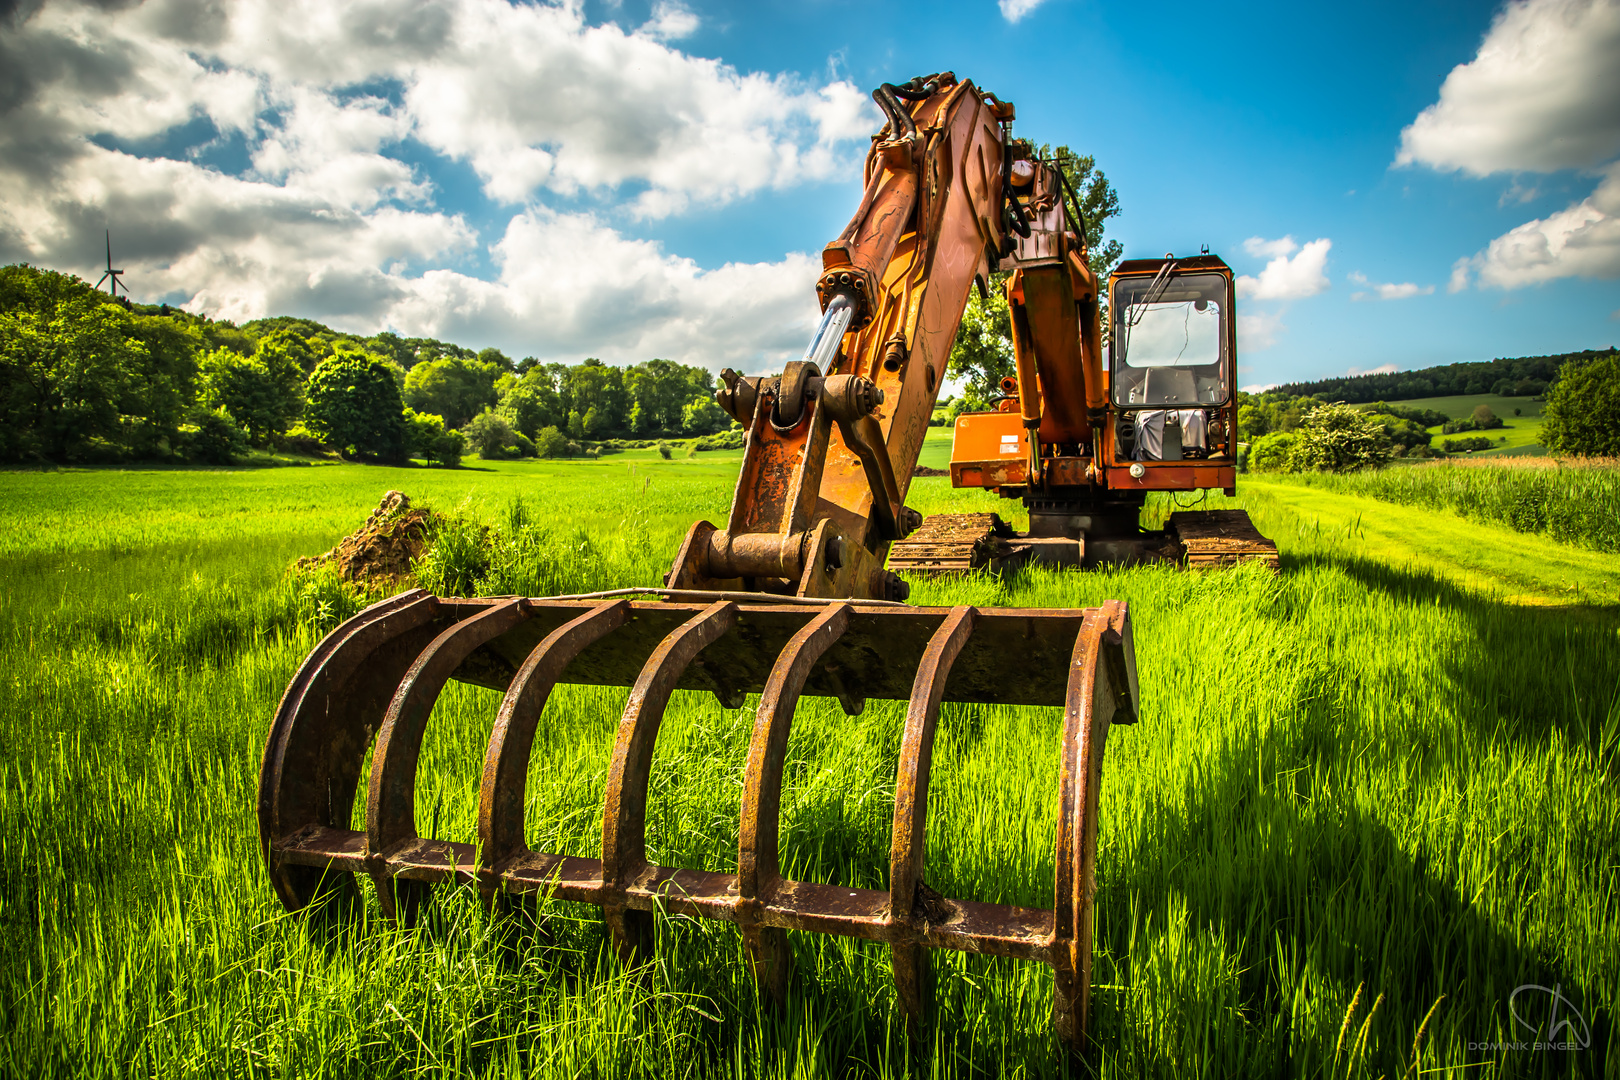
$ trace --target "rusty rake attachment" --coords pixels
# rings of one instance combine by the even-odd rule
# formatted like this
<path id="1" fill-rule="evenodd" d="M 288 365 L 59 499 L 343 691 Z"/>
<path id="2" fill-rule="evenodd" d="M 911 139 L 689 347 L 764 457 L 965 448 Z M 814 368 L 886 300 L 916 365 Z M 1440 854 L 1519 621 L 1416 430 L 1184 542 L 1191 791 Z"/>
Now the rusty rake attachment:
<path id="1" fill-rule="evenodd" d="M 620 956 L 631 965 L 650 959 L 654 907 L 737 923 L 761 991 L 780 1003 L 789 988 L 789 929 L 838 934 L 889 944 L 900 1001 L 913 1022 L 922 1016 L 928 948 L 1034 959 L 1054 968 L 1056 1033 L 1078 1048 L 1085 1032 L 1091 959 L 1091 914 L 1101 762 L 1109 724 L 1136 720 L 1136 682 L 1129 616 L 1123 602 L 1082 610 L 932 608 L 834 603 L 674 603 L 563 599 L 442 599 L 416 589 L 374 605 L 333 631 L 305 660 L 281 702 L 263 759 L 258 804 L 260 838 L 272 883 L 289 911 L 353 888 L 354 873 L 371 877 L 385 915 L 408 919 L 431 882 L 476 885 L 487 899 L 537 895 L 601 906 Z M 924 883 L 924 833 L 935 726 L 942 701 L 1062 707 L 1053 910 L 1025 908 L 942 897 Z M 888 890 L 783 879 L 779 868 L 779 813 L 784 761 L 794 709 L 801 694 L 837 697 L 852 715 L 871 697 L 908 700 L 896 789 Z M 747 759 L 736 874 L 651 865 L 646 854 L 646 804 L 655 744 L 666 705 L 675 689 L 713 691 L 729 709 L 761 694 Z M 631 686 L 605 785 L 601 860 L 532 851 L 525 842 L 524 803 L 530 753 L 548 696 L 557 682 Z M 414 805 L 418 757 L 433 704 L 450 677 L 504 691 L 483 762 L 476 844 L 422 837 Z M 375 734 L 363 832 L 349 828 L 362 766 Z"/>

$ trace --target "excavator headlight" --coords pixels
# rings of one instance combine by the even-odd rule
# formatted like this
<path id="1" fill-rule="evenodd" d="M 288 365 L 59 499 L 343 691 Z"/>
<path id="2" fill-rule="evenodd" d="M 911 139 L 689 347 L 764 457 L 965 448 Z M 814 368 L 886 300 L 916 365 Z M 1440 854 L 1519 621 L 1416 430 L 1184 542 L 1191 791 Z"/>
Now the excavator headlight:
<path id="1" fill-rule="evenodd" d="M 1145 474 L 1145 467 L 1139 462 L 1130 465 L 1129 470 L 1130 476 L 1135 479 L 1141 479 Z"/>

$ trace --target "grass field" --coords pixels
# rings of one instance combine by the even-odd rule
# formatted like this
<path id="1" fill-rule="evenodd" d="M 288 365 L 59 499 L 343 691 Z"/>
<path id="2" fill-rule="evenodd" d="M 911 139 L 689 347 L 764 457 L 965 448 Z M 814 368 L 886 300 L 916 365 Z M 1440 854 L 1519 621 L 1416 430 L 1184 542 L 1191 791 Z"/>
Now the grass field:
<path id="1" fill-rule="evenodd" d="M 492 520 L 520 493 L 589 582 L 655 583 L 691 520 L 724 516 L 737 456 L 659 459 L 499 464 L 458 472 L 337 466 L 256 471 L 0 473 L 0 821 L 0 1069 L 13 1076 L 1047 1076 L 1067 1071 L 1047 1031 L 1051 973 L 1029 963 L 937 954 L 938 1016 L 922 1046 L 908 1044 L 882 949 L 808 933 L 793 936 L 798 971 L 793 1009 L 775 1017 L 755 998 L 732 927 L 682 918 L 659 921 L 659 965 L 646 982 L 617 969 L 593 909 L 553 904 L 535 931 L 490 920 L 467 894 L 446 889 L 417 929 L 332 928 L 281 912 L 260 865 L 252 812 L 259 756 L 279 693 L 331 614 L 284 568 L 355 527 L 387 488 Z M 1051 573 L 917 585 L 914 602 L 1078 606 L 1118 597 L 1131 602 L 1143 694 L 1142 721 L 1109 737 L 1100 834 L 1092 1070 L 1100 1076 L 1613 1076 L 1620 991 L 1620 596 L 1613 557 L 1429 510 L 1274 479 L 1246 480 L 1240 501 L 1283 550 L 1283 571 Z M 928 880 L 947 895 L 1051 905 L 1055 710 L 946 707 L 929 803 Z M 873 702 L 859 718 L 810 700 L 795 723 L 783 806 L 784 868 L 797 877 L 883 888 L 902 704 Z M 734 871 L 740 779 L 753 713 L 678 694 L 660 734 L 649 814 L 649 854 L 662 863 Z M 601 789 L 625 690 L 561 689 L 548 708 L 529 783 L 529 842 L 586 856 L 599 846 Z M 498 695 L 458 685 L 440 699 L 423 753 L 418 805 L 434 807 L 441 837 L 471 838 L 480 760 Z M 1491 1049 L 1532 1039 L 1507 1004 L 1520 985 L 1558 986 L 1591 1035 L 1581 1050 Z M 994 504 L 921 478 L 909 502 L 924 511 Z"/>
<path id="2" fill-rule="evenodd" d="M 1436 410 L 1454 419 L 1468 418 L 1479 404 L 1488 405 L 1496 416 L 1503 420 L 1503 428 L 1480 432 L 1467 432 L 1451 436 L 1444 436 L 1440 425 L 1427 429 L 1434 438 L 1431 443 L 1438 450 L 1445 439 L 1482 435 L 1501 441 L 1492 450 L 1474 452 L 1479 456 L 1491 456 L 1515 453 L 1546 453 L 1538 442 L 1543 402 L 1529 397 L 1509 397 L 1491 394 L 1450 396 L 1392 402 L 1401 406 Z"/>

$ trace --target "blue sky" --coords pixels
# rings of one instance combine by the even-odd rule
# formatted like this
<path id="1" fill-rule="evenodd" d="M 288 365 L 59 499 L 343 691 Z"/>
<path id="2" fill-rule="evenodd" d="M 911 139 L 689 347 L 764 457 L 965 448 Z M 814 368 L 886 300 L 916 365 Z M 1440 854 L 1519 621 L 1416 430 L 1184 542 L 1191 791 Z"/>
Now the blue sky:
<path id="1" fill-rule="evenodd" d="M 352 330 L 396 329 L 553 360 L 669 358 L 764 371 L 798 354 L 813 322 L 815 252 L 841 229 L 858 198 L 859 159 L 879 117 L 866 95 L 877 84 L 948 68 L 1018 105 L 1017 134 L 1093 154 L 1118 191 L 1125 212 L 1109 226 L 1131 257 L 1212 248 L 1242 275 L 1240 359 L 1244 384 L 1606 346 L 1620 337 L 1620 2 L 1603 0 L 1358 5 L 1122 5 L 1079 0 L 973 0 L 956 4 L 640 2 L 514 6 L 503 0 L 359 0 L 345 5 L 263 0 L 152 0 L 136 5 L 25 4 L 0 18 L 0 191 L 0 256 L 99 276 L 104 227 L 135 295 L 241 320 L 263 314 L 306 314 Z"/>

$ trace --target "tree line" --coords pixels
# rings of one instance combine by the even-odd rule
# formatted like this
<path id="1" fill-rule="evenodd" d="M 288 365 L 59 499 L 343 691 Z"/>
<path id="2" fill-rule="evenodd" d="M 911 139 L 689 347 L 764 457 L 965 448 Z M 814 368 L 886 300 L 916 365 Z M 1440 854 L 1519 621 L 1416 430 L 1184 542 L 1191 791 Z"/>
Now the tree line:
<path id="1" fill-rule="evenodd" d="M 237 325 L 168 307 L 115 300 L 73 275 L 19 264 L 0 267 L 0 461 L 111 463 L 142 461 L 229 462 L 254 448 L 338 452 L 353 458 L 397 462 L 413 456 L 453 465 L 470 446 L 486 457 L 565 455 L 592 441 L 713 436 L 733 425 L 714 400 L 714 377 L 704 369 L 659 359 L 619 368 L 591 358 L 575 365 L 511 359 L 496 348 L 477 351 L 435 339 L 346 334 L 309 319 L 276 316 Z"/>
<path id="2" fill-rule="evenodd" d="M 1273 388 L 1276 393 L 1288 396 L 1358 404 L 1448 396 L 1469 396 L 1485 394 L 1534 397 L 1544 394 L 1557 379 L 1563 366 L 1572 361 L 1588 361 L 1615 353 L 1612 348 L 1518 358 L 1499 358 L 1483 362 L 1469 362 L 1391 373 L 1374 373 L 1284 384 Z"/>

